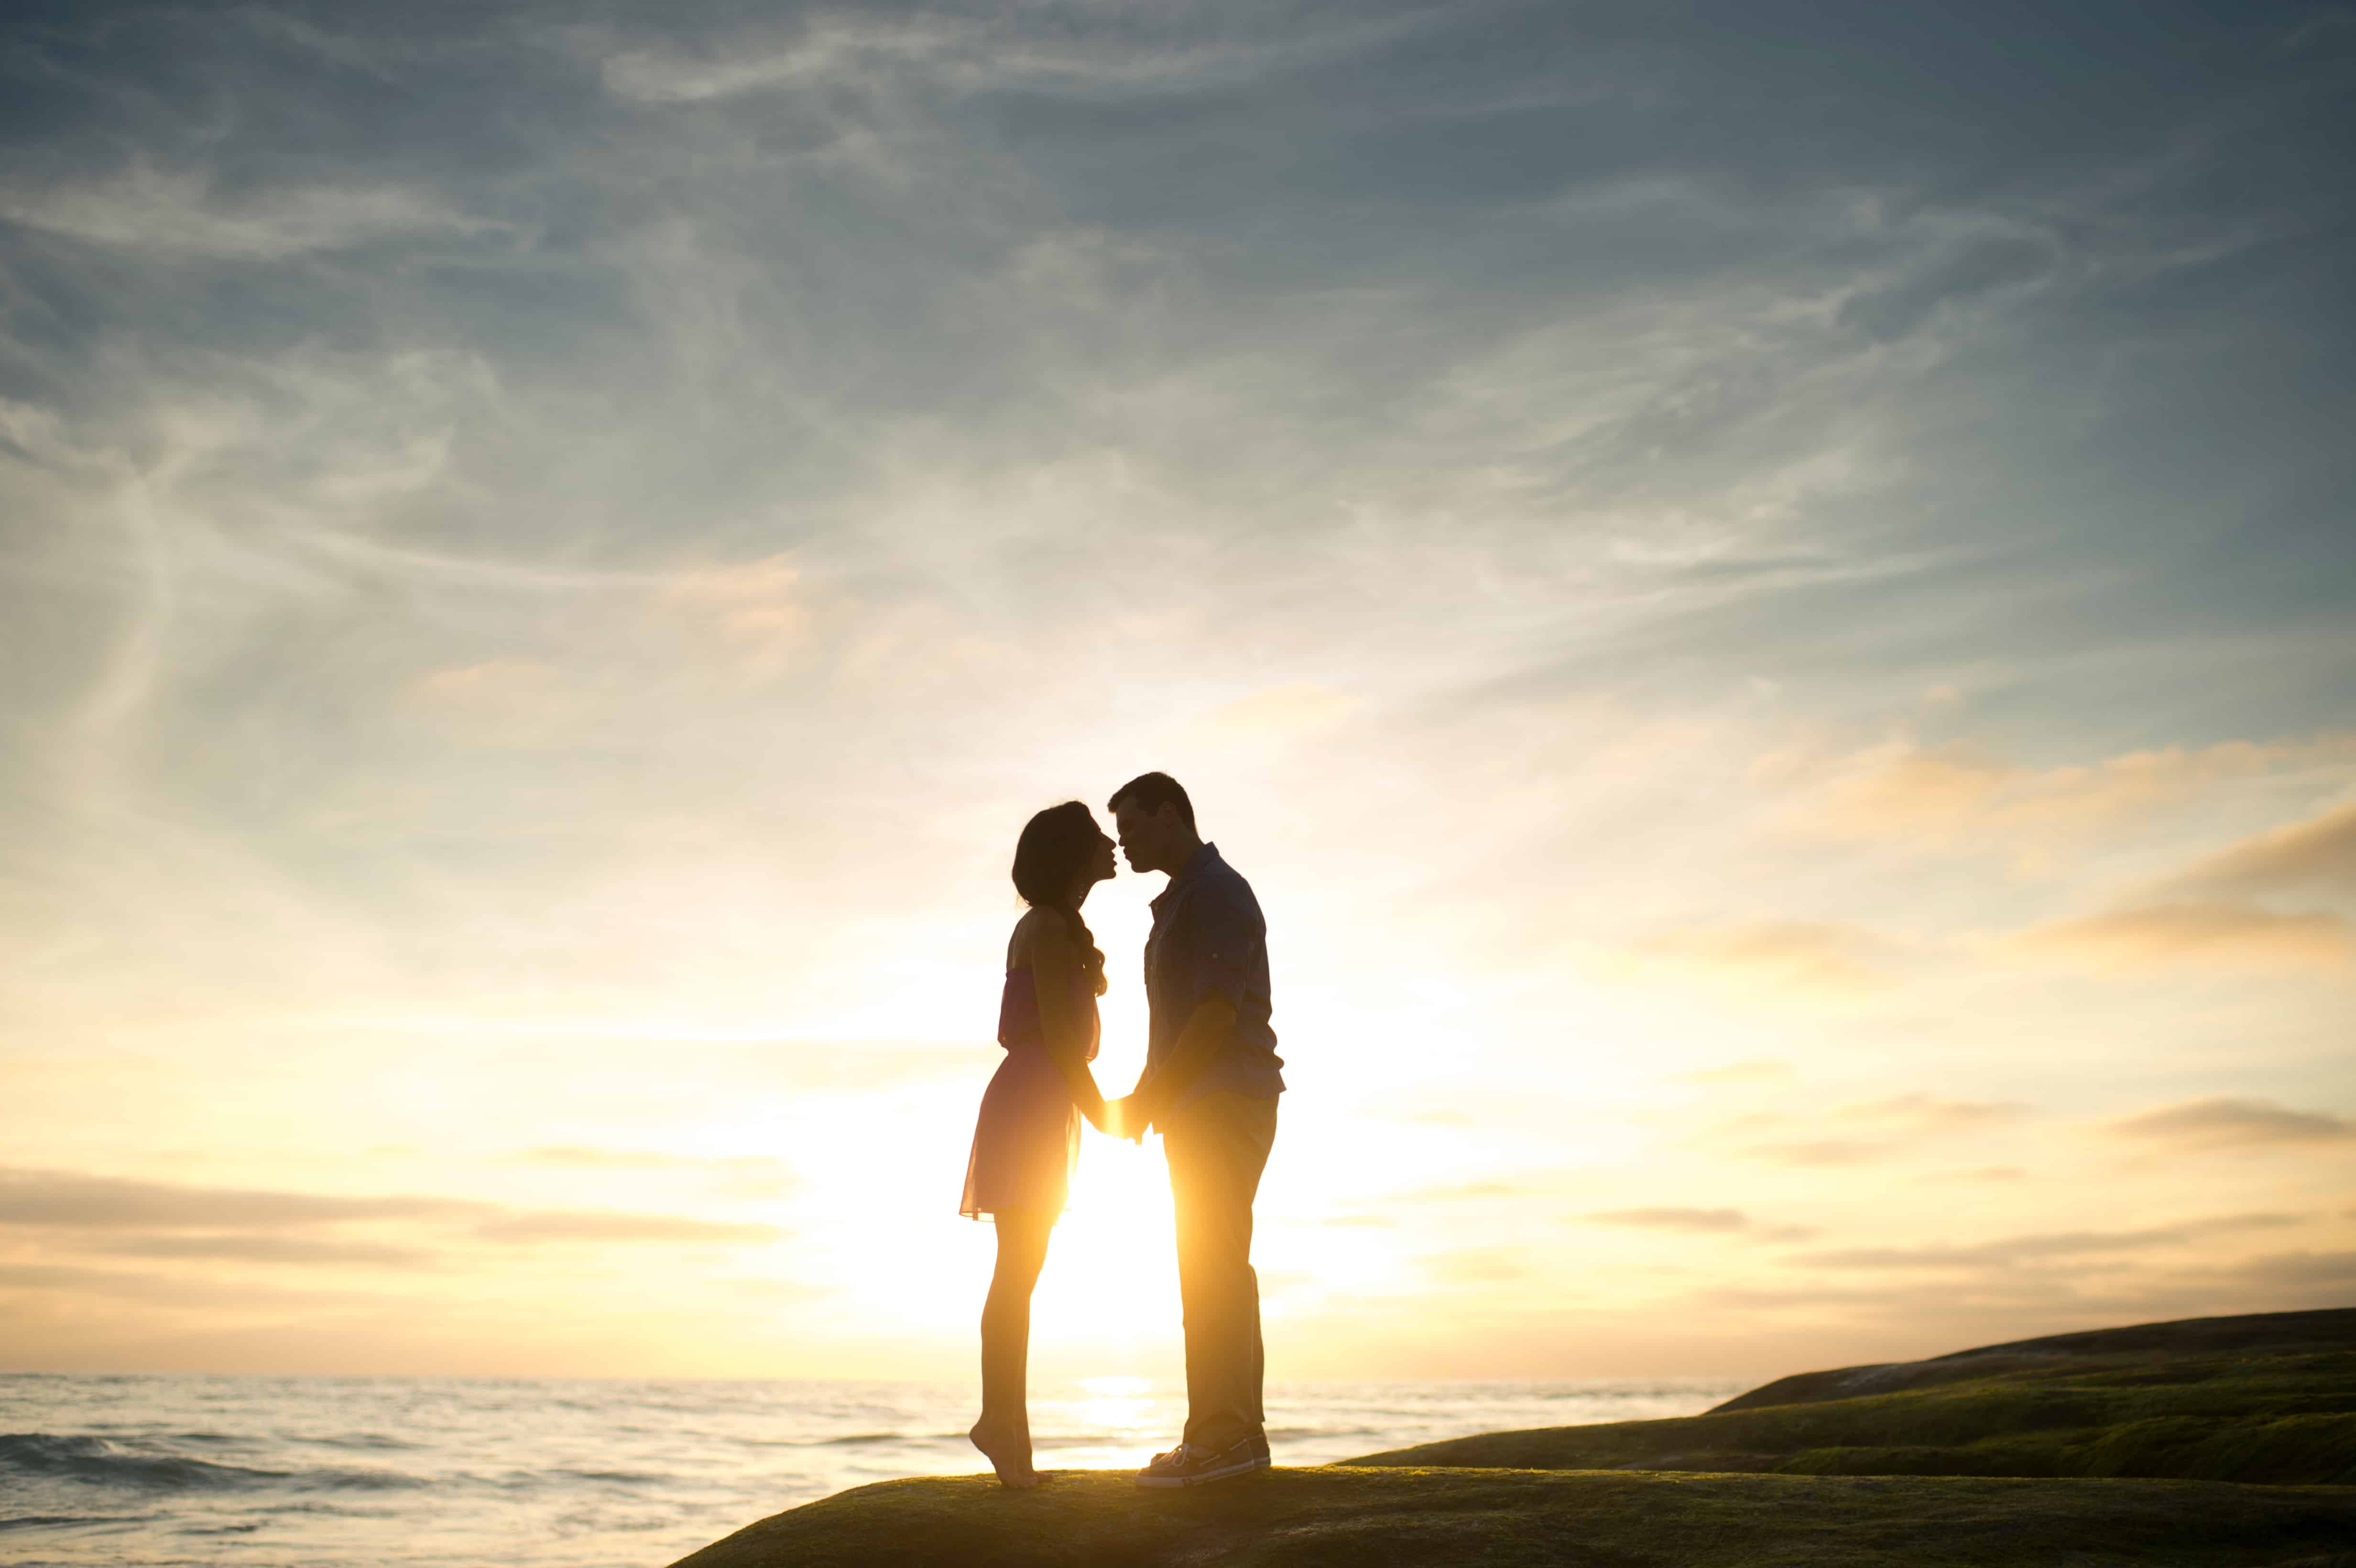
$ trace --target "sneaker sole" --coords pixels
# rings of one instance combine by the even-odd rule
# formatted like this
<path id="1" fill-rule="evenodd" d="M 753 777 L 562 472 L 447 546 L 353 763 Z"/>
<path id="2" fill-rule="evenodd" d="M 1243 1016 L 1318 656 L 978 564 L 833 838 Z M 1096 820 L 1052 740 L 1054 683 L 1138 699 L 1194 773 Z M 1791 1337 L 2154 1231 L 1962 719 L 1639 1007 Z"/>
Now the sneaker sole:
<path id="1" fill-rule="evenodd" d="M 1272 1458 L 1256 1456 L 1247 1459 L 1183 1477 L 1138 1475 L 1135 1478 L 1139 1487 L 1151 1488 L 1176 1488 L 1203 1484 L 1271 1467 Z"/>

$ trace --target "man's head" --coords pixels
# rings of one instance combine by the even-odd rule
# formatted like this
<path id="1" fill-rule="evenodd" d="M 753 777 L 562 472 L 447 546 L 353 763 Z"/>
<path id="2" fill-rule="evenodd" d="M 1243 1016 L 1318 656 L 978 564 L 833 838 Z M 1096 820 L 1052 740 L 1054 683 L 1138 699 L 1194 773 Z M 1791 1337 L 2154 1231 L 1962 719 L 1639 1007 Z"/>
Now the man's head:
<path id="1" fill-rule="evenodd" d="M 1107 805 L 1114 816 L 1120 846 L 1131 867 L 1140 872 L 1178 872 L 1200 844 L 1191 803 L 1183 786 L 1164 773 L 1153 772 L 1139 775 L 1115 792 Z"/>

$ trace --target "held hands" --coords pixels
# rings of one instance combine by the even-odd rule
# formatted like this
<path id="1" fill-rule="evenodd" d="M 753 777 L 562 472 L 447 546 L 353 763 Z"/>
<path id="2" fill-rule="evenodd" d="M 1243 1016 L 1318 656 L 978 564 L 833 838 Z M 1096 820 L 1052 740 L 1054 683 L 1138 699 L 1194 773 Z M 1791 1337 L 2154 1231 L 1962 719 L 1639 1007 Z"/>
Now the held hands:
<path id="1" fill-rule="evenodd" d="M 1128 1138 L 1141 1145 L 1151 1119 L 1140 1095 L 1132 1094 L 1105 1103 L 1099 1128 L 1110 1135 Z"/>
<path id="2" fill-rule="evenodd" d="M 1127 1137 L 1141 1145 L 1146 1126 L 1131 1108 L 1135 1095 L 1109 1101 L 1099 1098 L 1082 1106 L 1084 1117 L 1098 1131 L 1115 1136 Z"/>

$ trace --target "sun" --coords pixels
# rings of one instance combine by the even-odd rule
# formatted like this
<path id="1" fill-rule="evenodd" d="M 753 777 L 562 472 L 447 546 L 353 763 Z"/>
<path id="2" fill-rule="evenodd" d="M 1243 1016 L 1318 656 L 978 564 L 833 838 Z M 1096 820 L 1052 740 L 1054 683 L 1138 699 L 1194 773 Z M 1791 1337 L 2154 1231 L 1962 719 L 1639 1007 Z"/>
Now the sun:
<path id="1" fill-rule="evenodd" d="M 1170 1191 L 1159 1141 L 1151 1139 L 1142 1147 L 1121 1140 L 1091 1137 L 1084 1147 L 1066 1213 L 1059 1223 L 1033 1303 L 1033 1353 L 1056 1346 L 1085 1347 L 1092 1359 L 1090 1376 L 1119 1376 L 1134 1374 L 1144 1349 L 1174 1342 L 1179 1328 L 1179 1306 Z"/>

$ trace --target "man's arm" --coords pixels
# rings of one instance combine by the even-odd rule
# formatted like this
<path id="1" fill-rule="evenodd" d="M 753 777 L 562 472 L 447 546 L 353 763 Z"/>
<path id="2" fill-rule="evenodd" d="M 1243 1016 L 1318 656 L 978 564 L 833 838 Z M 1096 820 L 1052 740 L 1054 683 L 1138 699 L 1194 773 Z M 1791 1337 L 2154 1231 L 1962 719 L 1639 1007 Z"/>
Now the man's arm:
<path id="1" fill-rule="evenodd" d="M 1229 1044 L 1264 939 L 1257 913 L 1245 903 L 1221 894 L 1224 891 L 1205 890 L 1182 914 L 1194 928 L 1185 933 L 1198 987 L 1195 1004 L 1164 1059 L 1140 1083 L 1126 1112 L 1139 1125 L 1156 1119 L 1187 1092 Z"/>
<path id="2" fill-rule="evenodd" d="M 1163 1063 L 1140 1084 L 1124 1109 L 1126 1116 L 1141 1126 L 1158 1119 L 1162 1111 L 1183 1095 L 1226 1046 L 1237 1017 L 1236 1006 L 1222 990 L 1207 991 L 1196 1005 Z"/>

